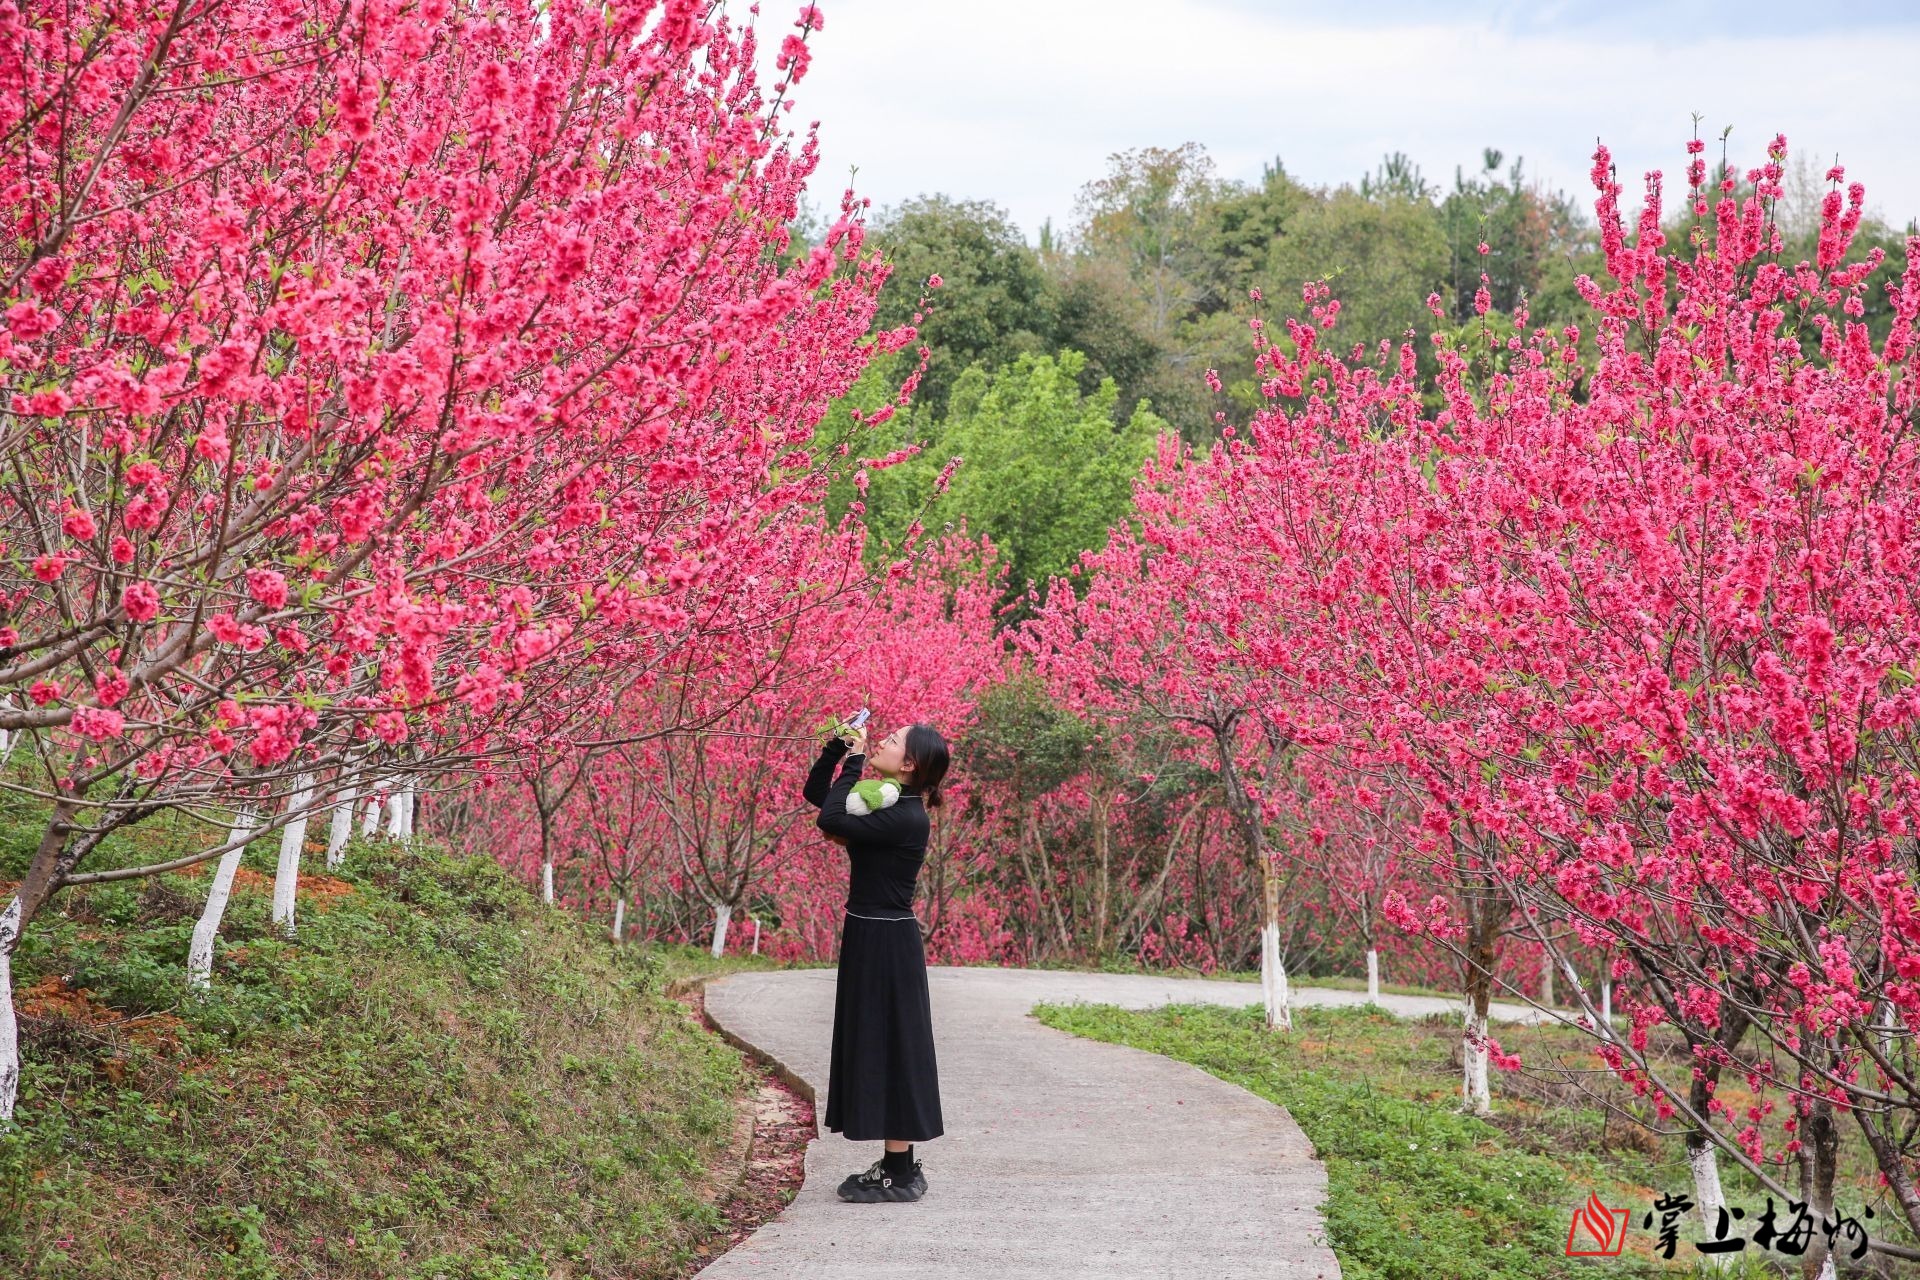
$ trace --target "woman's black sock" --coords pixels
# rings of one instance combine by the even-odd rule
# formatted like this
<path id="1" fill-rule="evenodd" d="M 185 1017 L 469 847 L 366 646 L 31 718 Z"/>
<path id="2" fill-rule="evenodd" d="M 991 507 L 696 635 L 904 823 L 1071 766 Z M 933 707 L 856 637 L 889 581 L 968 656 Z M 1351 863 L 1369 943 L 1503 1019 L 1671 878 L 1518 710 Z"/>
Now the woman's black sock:
<path id="1" fill-rule="evenodd" d="M 882 1163 L 884 1172 L 897 1179 L 904 1179 L 911 1176 L 913 1161 L 913 1150 L 911 1144 L 905 1152 L 884 1151 Z"/>

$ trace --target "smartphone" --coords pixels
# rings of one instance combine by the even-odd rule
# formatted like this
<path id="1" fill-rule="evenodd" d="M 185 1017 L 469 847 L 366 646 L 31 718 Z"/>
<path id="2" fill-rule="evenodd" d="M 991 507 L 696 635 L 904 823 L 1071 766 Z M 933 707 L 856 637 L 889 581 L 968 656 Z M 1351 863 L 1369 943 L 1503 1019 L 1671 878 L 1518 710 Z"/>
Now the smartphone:
<path id="1" fill-rule="evenodd" d="M 846 720 L 845 725 L 849 730 L 857 730 L 865 726 L 871 712 L 866 708 L 861 708 Z"/>

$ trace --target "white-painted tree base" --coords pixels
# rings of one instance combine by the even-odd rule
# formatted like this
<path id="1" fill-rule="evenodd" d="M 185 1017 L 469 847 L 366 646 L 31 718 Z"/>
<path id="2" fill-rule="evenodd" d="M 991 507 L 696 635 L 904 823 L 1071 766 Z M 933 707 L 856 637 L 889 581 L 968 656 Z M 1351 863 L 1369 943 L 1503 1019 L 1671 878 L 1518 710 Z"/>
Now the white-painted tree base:
<path id="1" fill-rule="evenodd" d="M 1490 1083 L 1488 1074 L 1489 1054 L 1486 1042 L 1487 1026 L 1486 1019 L 1469 1006 L 1466 1014 L 1463 1047 L 1462 1106 L 1466 1112 L 1477 1115 L 1487 1115 L 1491 1113 Z"/>
<path id="2" fill-rule="evenodd" d="M 624 923 L 626 904 L 624 896 L 616 898 L 615 908 L 611 932 L 611 940 L 617 945 L 623 942 L 624 936 Z"/>
<path id="3" fill-rule="evenodd" d="M 714 933 L 711 949 L 711 956 L 716 959 L 720 958 L 724 952 L 729 925 L 733 910 L 732 904 L 722 904 L 716 905 Z"/>
<path id="4" fill-rule="evenodd" d="M 288 813 L 296 815 L 283 827 L 275 878 L 271 920 L 273 924 L 289 938 L 296 934 L 295 911 L 300 861 L 304 844 L 312 793 L 312 778 L 302 773 L 296 780 L 295 789 L 288 801 Z"/>
<path id="5" fill-rule="evenodd" d="M 1270 923 L 1262 927 L 1261 943 L 1262 965 L 1262 985 L 1266 1024 L 1271 1029 L 1291 1031 L 1290 994 L 1288 978 L 1280 955 L 1277 924 Z"/>
<path id="6" fill-rule="evenodd" d="M 17 1018 L 11 980 L 11 957 L 20 933 L 23 909 L 21 899 L 15 893 L 0 916 L 0 1124 L 11 1122 L 17 1097 L 21 1068 Z"/>
<path id="7" fill-rule="evenodd" d="M 336 798 L 329 829 L 326 863 L 329 870 L 339 867 L 344 859 L 344 851 L 352 833 L 353 814 L 358 795 L 357 789 L 351 787 L 341 796 Z"/>
<path id="8" fill-rule="evenodd" d="M 554 883 L 554 864 L 550 861 L 543 861 L 542 866 L 542 902 L 550 906 L 555 902 Z"/>
<path id="9" fill-rule="evenodd" d="M 1366 954 L 1367 964 L 1368 994 L 1369 1001 L 1378 1004 L 1380 996 L 1379 957 L 1376 949 L 1369 949 Z"/>
<path id="10" fill-rule="evenodd" d="M 1726 1203 L 1717 1168 L 1717 1153 L 1715 1147 L 1709 1142 L 1688 1150 L 1688 1162 L 1701 1222 L 1710 1237 L 1715 1230 L 1719 1213 Z M 1725 1269 L 1730 1263 L 1729 1255 L 1719 1255 L 1714 1260 L 1716 1264 L 1713 1269 Z"/>
<path id="11" fill-rule="evenodd" d="M 244 810 L 236 816 L 226 842 L 232 846 L 219 860 L 207 903 L 193 931 L 187 963 L 187 976 L 190 989 L 201 991 L 210 990 L 213 947 L 247 839 L 255 824 L 251 813 Z"/>

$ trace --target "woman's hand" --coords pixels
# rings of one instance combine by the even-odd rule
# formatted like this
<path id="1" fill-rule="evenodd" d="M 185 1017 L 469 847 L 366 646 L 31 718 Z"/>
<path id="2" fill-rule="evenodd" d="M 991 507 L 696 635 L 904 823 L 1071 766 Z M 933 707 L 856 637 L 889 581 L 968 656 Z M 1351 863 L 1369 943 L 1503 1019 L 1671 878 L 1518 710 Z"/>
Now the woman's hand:
<path id="1" fill-rule="evenodd" d="M 862 728 L 850 730 L 844 735 L 849 745 L 849 755 L 865 755 L 867 748 L 867 733 L 863 726 Z"/>

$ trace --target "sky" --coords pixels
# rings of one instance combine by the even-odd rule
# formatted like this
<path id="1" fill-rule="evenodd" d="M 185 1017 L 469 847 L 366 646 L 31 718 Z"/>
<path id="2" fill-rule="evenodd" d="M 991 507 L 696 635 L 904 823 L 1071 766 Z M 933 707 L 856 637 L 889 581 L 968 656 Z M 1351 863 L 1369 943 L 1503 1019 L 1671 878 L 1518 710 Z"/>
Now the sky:
<path id="1" fill-rule="evenodd" d="M 1742 169 L 1758 164 L 1776 132 L 1823 170 L 1837 158 L 1867 188 L 1869 208 L 1901 227 L 1920 212 L 1920 167 L 1907 133 L 1920 110 L 1920 9 L 1918 0 L 1746 0 L 1613 0 L 1298 3 L 1294 0 L 820 0 L 826 27 L 812 36 L 813 66 L 796 93 L 795 123 L 819 120 L 822 160 L 809 194 L 829 214 L 849 181 L 878 207 L 932 192 L 1000 203 L 1031 240 L 1044 219 L 1069 227 L 1078 189 L 1105 170 L 1108 155 L 1131 148 L 1201 142 L 1224 178 L 1252 181 L 1277 157 L 1295 179 L 1315 185 L 1357 181 L 1391 151 L 1405 152 L 1431 181 L 1450 187 L 1457 164 L 1476 168 L 1486 146 L 1526 160 L 1526 173 L 1591 204 L 1588 170 L 1597 138 L 1609 145 L 1629 192 L 1655 167 L 1677 182 L 1696 112 L 1710 141 L 1730 124 L 1729 154 Z M 788 4 L 763 0 L 763 31 L 782 31 Z"/>

